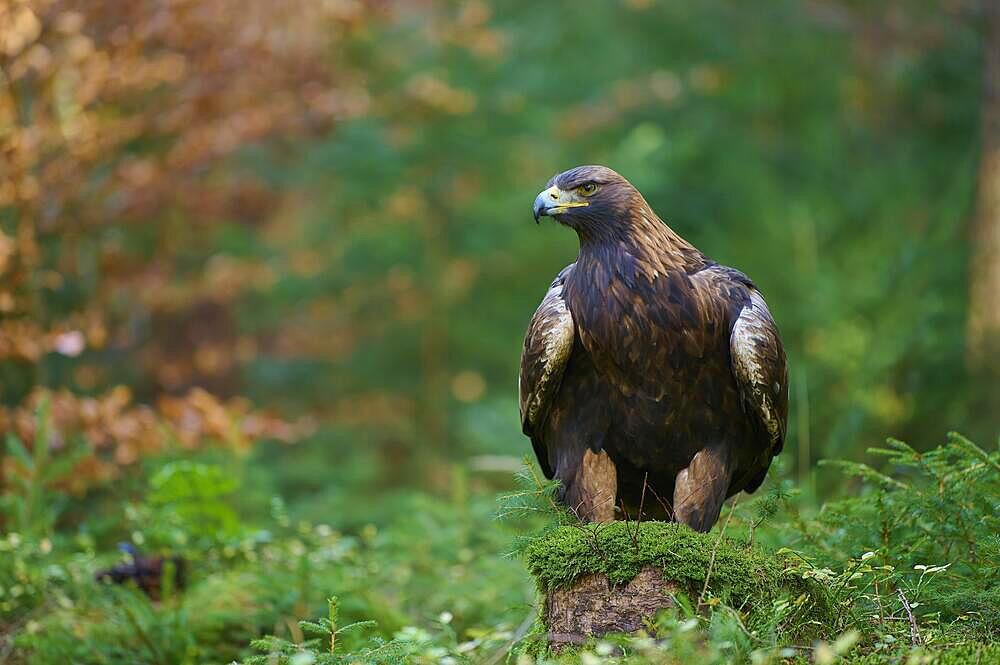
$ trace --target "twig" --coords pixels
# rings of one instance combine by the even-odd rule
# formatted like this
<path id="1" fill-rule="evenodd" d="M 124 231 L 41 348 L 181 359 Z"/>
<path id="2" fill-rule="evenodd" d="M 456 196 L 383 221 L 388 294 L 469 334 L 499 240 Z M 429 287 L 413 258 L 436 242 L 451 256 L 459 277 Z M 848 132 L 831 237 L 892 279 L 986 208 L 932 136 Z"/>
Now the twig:
<path id="1" fill-rule="evenodd" d="M 623 499 L 620 500 L 621 509 L 625 519 L 626 525 L 626 530 L 629 535 L 631 541 L 635 552 L 638 553 L 638 539 L 639 527 L 637 522 L 634 532 L 630 527 L 631 522 L 630 517 Z"/>
<path id="2" fill-rule="evenodd" d="M 589 528 L 591 524 L 574 524 L 573 527 L 578 529 L 585 533 L 593 552 L 607 565 L 611 565 L 599 544 L 598 533 L 603 525 L 599 523 L 593 523 L 593 528 Z"/>
<path id="3" fill-rule="evenodd" d="M 643 516 L 645 495 L 648 482 L 648 472 L 645 472 L 637 518 L 634 530 L 630 529 L 628 513 L 623 499 L 621 503 L 622 510 L 626 518 L 626 528 L 630 536 L 632 543 L 634 552 L 638 555 L 639 549 L 639 538 L 641 526 L 641 521 Z"/>
<path id="4" fill-rule="evenodd" d="M 582 499 L 574 506 L 570 506 L 569 509 L 572 514 L 582 523 L 591 523 L 581 514 L 581 510 L 584 506 L 586 502 L 586 499 Z M 611 503 L 614 510 L 614 495 L 610 495 L 609 497 L 599 503 L 592 506 L 593 513 L 596 513 L 597 509 Z"/>
<path id="5" fill-rule="evenodd" d="M 910 604 L 904 594 L 902 589 L 896 589 L 901 600 L 903 607 L 907 614 L 910 625 L 911 641 L 913 646 L 920 646 L 923 642 L 919 632 L 918 626 L 912 611 Z"/>
<path id="6" fill-rule="evenodd" d="M 663 500 L 652 486 L 649 487 L 650 492 L 652 492 L 654 497 L 665 511 L 667 520 L 672 522 L 674 519 L 674 512 L 672 507 L 668 503 Z"/>
<path id="7" fill-rule="evenodd" d="M 881 593 L 879 592 L 878 579 L 874 580 L 875 598 L 878 606 L 880 621 L 880 625 L 884 625 L 886 620 L 884 609 L 881 599 Z"/>
<path id="8" fill-rule="evenodd" d="M 330 622 L 330 647 L 329 652 L 334 655 L 336 648 L 337 622 L 338 620 L 338 600 L 336 596 L 328 598 L 328 618 Z"/>
<path id="9" fill-rule="evenodd" d="M 638 517 L 638 521 L 640 524 L 643 516 L 644 502 L 646 491 L 648 484 L 648 472 L 644 473 L 644 478 L 643 485 L 640 500 L 639 512 Z"/>
<path id="10" fill-rule="evenodd" d="M 699 600 L 699 604 L 704 601 L 707 591 L 717 552 L 725 532 L 733 516 L 737 504 L 739 500 L 739 494 L 732 502 L 727 518 L 722 527 L 711 552 L 709 564 L 706 574 L 703 588 Z"/>
<path id="11" fill-rule="evenodd" d="M 754 540 L 755 533 L 758 527 L 760 527 L 767 518 L 763 516 L 755 521 L 751 520 L 750 525 L 750 529 L 748 546 L 752 548 Z"/>

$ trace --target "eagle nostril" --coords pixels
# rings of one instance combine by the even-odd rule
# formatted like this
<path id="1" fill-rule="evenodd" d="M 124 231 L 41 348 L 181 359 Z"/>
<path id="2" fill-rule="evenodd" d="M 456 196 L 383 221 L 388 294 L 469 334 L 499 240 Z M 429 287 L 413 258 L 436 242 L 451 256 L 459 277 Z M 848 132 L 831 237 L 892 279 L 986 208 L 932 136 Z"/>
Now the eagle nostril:
<path id="1" fill-rule="evenodd" d="M 557 193 L 553 192 L 549 194 L 550 198 L 554 200 L 558 200 L 559 197 Z"/>

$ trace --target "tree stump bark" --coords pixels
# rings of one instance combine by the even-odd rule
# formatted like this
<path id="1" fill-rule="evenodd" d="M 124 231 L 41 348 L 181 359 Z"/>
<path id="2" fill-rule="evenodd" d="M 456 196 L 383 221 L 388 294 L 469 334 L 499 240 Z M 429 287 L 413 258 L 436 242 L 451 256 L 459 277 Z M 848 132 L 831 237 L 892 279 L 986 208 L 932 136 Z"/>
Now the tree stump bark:
<path id="1" fill-rule="evenodd" d="M 674 605 L 671 595 L 678 591 L 677 585 L 665 579 L 661 569 L 647 565 L 627 584 L 615 586 L 602 573 L 583 576 L 569 588 L 552 590 L 545 595 L 545 613 L 549 645 L 557 650 L 567 644 L 581 644 L 589 637 L 613 633 L 631 633 L 639 630 L 661 610 Z"/>

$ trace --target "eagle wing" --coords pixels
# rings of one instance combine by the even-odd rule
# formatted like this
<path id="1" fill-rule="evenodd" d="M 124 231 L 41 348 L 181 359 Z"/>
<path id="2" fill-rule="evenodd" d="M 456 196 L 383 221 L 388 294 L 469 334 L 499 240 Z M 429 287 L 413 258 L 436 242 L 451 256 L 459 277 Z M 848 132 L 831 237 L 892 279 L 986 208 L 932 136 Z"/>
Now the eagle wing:
<path id="1" fill-rule="evenodd" d="M 767 462 L 781 451 L 785 438 L 788 409 L 788 376 L 785 354 L 776 325 L 761 294 L 750 286 L 749 299 L 740 312 L 733 326 L 730 339 L 732 369 L 740 389 L 744 402 L 768 436 L 770 445 Z"/>
<path id="2" fill-rule="evenodd" d="M 519 405 L 523 432 L 530 437 L 538 460 L 547 477 L 551 477 L 553 473 L 544 444 L 539 436 L 540 431 L 560 385 L 563 374 L 572 352 L 575 334 L 573 318 L 563 297 L 563 288 L 566 278 L 574 267 L 575 263 L 563 269 L 552 283 L 530 322 L 525 338 L 521 357 L 519 379 Z"/>

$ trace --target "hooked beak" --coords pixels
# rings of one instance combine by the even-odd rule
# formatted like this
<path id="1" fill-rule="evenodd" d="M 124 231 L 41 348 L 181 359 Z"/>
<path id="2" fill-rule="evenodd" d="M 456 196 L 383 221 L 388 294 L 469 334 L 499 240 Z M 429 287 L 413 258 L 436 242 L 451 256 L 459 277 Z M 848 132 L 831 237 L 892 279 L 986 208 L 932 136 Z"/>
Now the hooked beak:
<path id="1" fill-rule="evenodd" d="M 535 220 L 538 224 L 541 216 L 553 216 L 564 213 L 571 208 L 590 206 L 589 202 L 578 200 L 573 192 L 566 192 L 554 185 L 538 194 L 534 202 L 533 211 Z"/>

